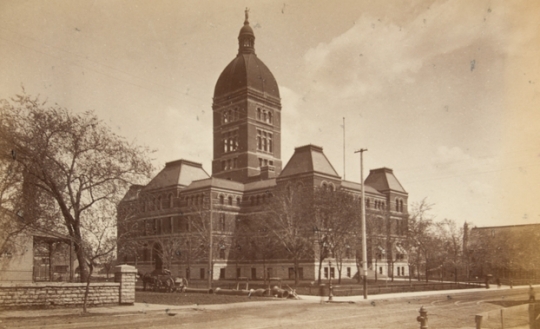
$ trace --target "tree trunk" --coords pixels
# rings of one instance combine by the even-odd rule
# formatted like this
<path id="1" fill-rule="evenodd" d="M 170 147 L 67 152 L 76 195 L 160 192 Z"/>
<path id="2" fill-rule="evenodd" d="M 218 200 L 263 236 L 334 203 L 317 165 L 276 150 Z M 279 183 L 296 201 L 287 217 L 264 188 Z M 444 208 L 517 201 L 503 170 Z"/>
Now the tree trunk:
<path id="1" fill-rule="evenodd" d="M 86 285 L 84 298 L 83 305 L 83 313 L 87 313 L 87 303 L 89 291 L 90 281 L 91 281 L 91 277 L 93 270 L 93 266 L 91 263 L 89 267 L 89 272 L 86 281 Z"/>
<path id="2" fill-rule="evenodd" d="M 321 258 L 319 258 L 319 262 L 318 275 L 318 284 L 320 287 L 321 281 L 321 275 L 323 259 Z"/>
<path id="3" fill-rule="evenodd" d="M 76 243 L 74 244 L 75 248 L 75 252 L 77 256 L 77 260 L 79 265 L 80 281 L 81 282 L 83 283 L 87 281 L 89 274 L 90 276 L 89 271 L 84 251 L 79 245 L 80 244 Z"/>
<path id="4" fill-rule="evenodd" d="M 294 262 L 294 271 L 295 283 L 295 287 L 298 286 L 299 282 L 298 273 L 299 264 L 298 263 L 298 259 L 295 259 Z"/>

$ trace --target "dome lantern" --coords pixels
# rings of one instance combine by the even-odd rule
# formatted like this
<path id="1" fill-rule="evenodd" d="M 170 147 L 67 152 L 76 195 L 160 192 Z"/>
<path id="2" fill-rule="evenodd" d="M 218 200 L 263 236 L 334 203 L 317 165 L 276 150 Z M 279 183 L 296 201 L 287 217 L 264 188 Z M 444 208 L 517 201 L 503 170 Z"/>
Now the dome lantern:
<path id="1" fill-rule="evenodd" d="M 246 8 L 245 13 L 245 17 L 244 26 L 241 28 L 238 39 L 239 41 L 239 54 L 248 54 L 255 53 L 254 46 L 255 37 L 252 29 L 249 23 L 249 8 Z"/>

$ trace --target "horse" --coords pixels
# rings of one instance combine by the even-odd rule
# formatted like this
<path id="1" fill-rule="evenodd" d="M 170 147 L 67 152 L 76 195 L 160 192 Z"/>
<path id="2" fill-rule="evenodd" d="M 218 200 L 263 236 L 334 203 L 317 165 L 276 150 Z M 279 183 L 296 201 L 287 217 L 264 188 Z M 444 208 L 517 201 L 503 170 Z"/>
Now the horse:
<path id="1" fill-rule="evenodd" d="M 152 276 L 152 274 L 150 273 L 143 273 L 140 271 L 138 271 L 137 274 L 142 281 L 143 283 L 143 290 L 146 291 L 146 288 L 148 284 L 151 288 L 152 287 L 154 286 L 156 281 L 156 277 Z"/>

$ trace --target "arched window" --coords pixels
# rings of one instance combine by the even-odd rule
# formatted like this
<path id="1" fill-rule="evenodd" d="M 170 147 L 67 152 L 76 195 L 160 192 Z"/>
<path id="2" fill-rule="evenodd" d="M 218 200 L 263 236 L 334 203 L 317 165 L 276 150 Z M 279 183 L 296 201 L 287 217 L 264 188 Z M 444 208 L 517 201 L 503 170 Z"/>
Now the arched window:
<path id="1" fill-rule="evenodd" d="M 239 196 L 238 198 L 237 196 L 236 201 L 237 206 L 240 206 L 241 202 L 241 198 Z"/>
<path id="2" fill-rule="evenodd" d="M 219 201 L 222 206 L 224 203 L 224 196 L 222 195 L 219 196 Z"/>
<path id="3" fill-rule="evenodd" d="M 229 205 L 233 205 L 233 199 L 230 195 L 228 198 L 228 203 Z"/>
<path id="4" fill-rule="evenodd" d="M 403 204 L 403 200 L 400 200 L 400 212 L 403 212 L 404 210 Z"/>
<path id="5" fill-rule="evenodd" d="M 269 111 L 268 114 L 268 123 L 272 124 L 272 112 Z"/>
<path id="6" fill-rule="evenodd" d="M 257 108 L 257 119 L 260 120 L 261 120 L 262 112 L 260 108 Z"/>
<path id="7" fill-rule="evenodd" d="M 366 199 L 366 208 L 370 208 L 370 199 Z"/>
<path id="8" fill-rule="evenodd" d="M 395 211 L 398 212 L 400 211 L 399 199 L 396 198 L 395 203 Z"/>

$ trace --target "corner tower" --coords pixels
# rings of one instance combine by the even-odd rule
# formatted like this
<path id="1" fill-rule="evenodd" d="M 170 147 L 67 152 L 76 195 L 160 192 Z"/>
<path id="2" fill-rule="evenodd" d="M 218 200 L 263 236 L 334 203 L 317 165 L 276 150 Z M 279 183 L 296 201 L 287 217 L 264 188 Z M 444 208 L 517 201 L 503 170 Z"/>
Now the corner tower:
<path id="1" fill-rule="evenodd" d="M 281 106 L 278 85 L 274 77 L 266 65 L 255 54 L 255 36 L 249 23 L 248 10 L 246 8 L 244 25 L 241 29 L 238 37 L 239 47 L 238 54 L 223 71 L 217 81 L 215 88 L 213 102 L 213 125 L 214 155 L 212 163 L 212 176 L 244 183 L 255 180 L 279 175 L 282 167 L 281 154 Z M 261 167 L 264 172 L 261 176 Z"/>

